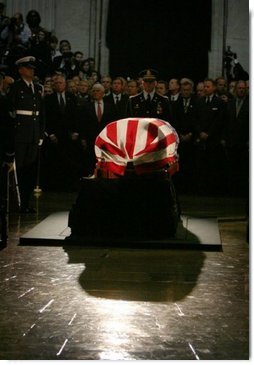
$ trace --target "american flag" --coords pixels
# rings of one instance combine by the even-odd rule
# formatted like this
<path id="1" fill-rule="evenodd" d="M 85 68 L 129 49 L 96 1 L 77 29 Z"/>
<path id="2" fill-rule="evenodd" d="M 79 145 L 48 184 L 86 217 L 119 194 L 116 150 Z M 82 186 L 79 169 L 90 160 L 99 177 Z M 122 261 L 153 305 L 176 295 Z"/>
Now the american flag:
<path id="1" fill-rule="evenodd" d="M 128 162 L 132 162 L 136 173 L 140 175 L 164 168 L 168 168 L 171 175 L 178 170 L 178 159 L 177 150 L 179 139 L 175 129 L 169 123 L 159 119 L 151 118 L 126 118 L 108 124 L 97 137 L 95 143 L 95 153 L 98 161 L 97 168 L 102 170 L 119 176 L 123 176 Z"/>

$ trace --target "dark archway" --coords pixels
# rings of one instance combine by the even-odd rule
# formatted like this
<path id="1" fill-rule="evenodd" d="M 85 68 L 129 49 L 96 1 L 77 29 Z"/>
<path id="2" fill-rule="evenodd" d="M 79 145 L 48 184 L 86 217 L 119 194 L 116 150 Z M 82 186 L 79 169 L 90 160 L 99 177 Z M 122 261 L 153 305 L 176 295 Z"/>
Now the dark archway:
<path id="1" fill-rule="evenodd" d="M 207 76 L 208 72 L 208 52 L 210 48 L 211 20 L 211 0 L 180 0 L 174 1 L 166 0 L 109 0 L 109 6 L 107 32 L 106 38 L 108 47 L 110 51 L 110 75 L 115 76 L 136 77 L 141 70 L 147 68 L 155 68 L 159 70 L 161 78 L 168 79 L 174 77 L 189 77 L 196 81 L 200 80 Z"/>

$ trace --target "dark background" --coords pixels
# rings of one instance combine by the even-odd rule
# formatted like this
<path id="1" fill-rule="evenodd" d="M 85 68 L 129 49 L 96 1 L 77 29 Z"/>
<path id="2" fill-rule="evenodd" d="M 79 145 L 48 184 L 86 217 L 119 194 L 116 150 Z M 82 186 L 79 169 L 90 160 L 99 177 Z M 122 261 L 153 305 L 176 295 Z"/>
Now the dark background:
<path id="1" fill-rule="evenodd" d="M 211 0 L 110 0 L 108 18 L 106 39 L 110 53 L 109 62 L 110 74 L 113 76 L 136 77 L 141 70 L 148 68 L 158 69 L 160 78 L 168 80 L 173 77 L 179 78 L 188 76 L 196 82 L 208 76 L 208 53 L 210 49 L 211 29 Z"/>

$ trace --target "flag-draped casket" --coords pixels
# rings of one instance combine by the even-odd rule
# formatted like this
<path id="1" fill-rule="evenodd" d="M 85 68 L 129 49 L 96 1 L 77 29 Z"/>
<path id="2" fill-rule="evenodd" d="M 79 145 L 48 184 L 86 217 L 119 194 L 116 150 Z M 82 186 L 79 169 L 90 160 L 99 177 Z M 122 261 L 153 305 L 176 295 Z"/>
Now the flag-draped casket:
<path id="1" fill-rule="evenodd" d="M 171 176 L 178 169 L 178 158 L 177 154 L 178 138 L 177 134 L 170 124 L 162 120 L 150 118 L 129 118 L 110 123 L 97 137 L 95 143 L 95 151 L 98 162 L 94 179 L 82 179 L 79 195 L 69 214 L 69 223 L 72 238 L 78 237 L 87 238 L 90 243 L 97 241 L 115 243 L 124 241 L 159 239 L 170 237 L 176 233 L 178 218 L 178 212 L 176 198 Z M 128 173 L 130 164 L 132 173 Z"/>
<path id="2" fill-rule="evenodd" d="M 171 125 L 163 120 L 151 118 L 127 118 L 113 122 L 106 126 L 98 136 L 95 142 L 95 151 L 98 162 L 98 166 L 102 173 L 102 176 L 124 176 L 128 163 L 132 163 L 136 174 L 139 175 L 152 172 L 162 168 L 168 167 L 171 175 L 178 169 L 178 158 L 177 154 L 178 138 L 177 133 Z"/>

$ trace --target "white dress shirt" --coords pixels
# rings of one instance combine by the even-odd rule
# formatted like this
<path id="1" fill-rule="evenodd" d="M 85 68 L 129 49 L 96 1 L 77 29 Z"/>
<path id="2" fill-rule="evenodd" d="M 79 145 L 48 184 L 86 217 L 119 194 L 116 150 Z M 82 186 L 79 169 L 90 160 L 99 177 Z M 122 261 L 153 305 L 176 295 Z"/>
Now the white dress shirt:
<path id="1" fill-rule="evenodd" d="M 148 94 L 150 94 L 150 100 L 152 100 L 154 96 L 155 92 L 155 90 L 154 90 L 150 93 L 148 93 L 144 90 L 143 92 L 145 100 L 147 100 Z"/>

